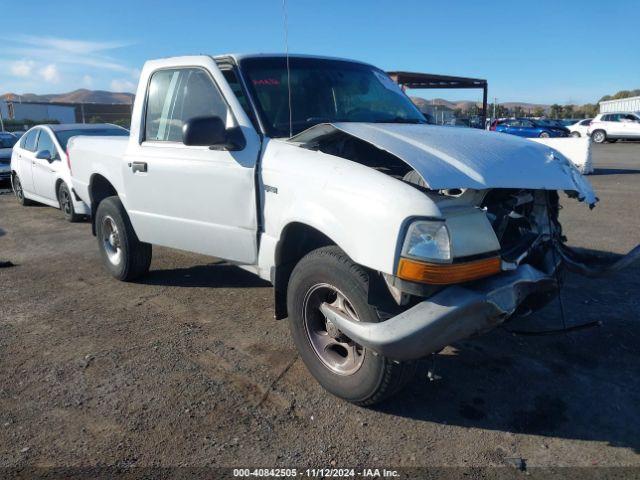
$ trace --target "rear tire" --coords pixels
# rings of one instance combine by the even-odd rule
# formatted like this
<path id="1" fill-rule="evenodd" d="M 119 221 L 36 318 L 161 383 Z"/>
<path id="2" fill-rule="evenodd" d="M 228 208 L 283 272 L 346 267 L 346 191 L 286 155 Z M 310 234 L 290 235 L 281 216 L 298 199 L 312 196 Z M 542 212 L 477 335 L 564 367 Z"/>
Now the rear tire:
<path id="1" fill-rule="evenodd" d="M 539 134 L 539 138 L 550 138 L 550 134 L 548 132 L 544 131 Z"/>
<path id="2" fill-rule="evenodd" d="M 595 143 L 600 144 L 604 143 L 607 139 L 606 131 L 602 130 L 595 130 L 591 135 L 592 141 Z"/>
<path id="3" fill-rule="evenodd" d="M 139 240 L 131 224 L 123 205 L 116 195 L 105 199 L 98 205 L 96 216 L 96 230 L 99 248 L 106 269 L 117 279 L 123 281 L 132 281 L 148 272 L 152 257 L 152 245 Z"/>
<path id="4" fill-rule="evenodd" d="M 65 219 L 70 222 L 77 222 L 83 219 L 83 216 L 75 213 L 75 210 L 73 204 L 72 195 L 69 189 L 65 183 L 61 182 L 58 189 L 58 199 L 60 207 Z"/>
<path id="5" fill-rule="evenodd" d="M 576 138 L 582 137 L 581 136 L 581 134 L 579 132 L 575 131 L 573 132 L 571 132 L 570 136 Z"/>
<path id="6" fill-rule="evenodd" d="M 367 406 L 380 402 L 397 392 L 413 377 L 417 366 L 416 362 L 398 363 L 375 353 L 355 343 L 340 333 L 321 313 L 319 306 L 323 301 L 337 305 L 356 320 L 366 322 L 380 322 L 376 308 L 367 303 L 368 276 L 364 269 L 355 263 L 341 250 L 336 245 L 313 250 L 296 265 L 289 280 L 287 300 L 290 315 L 289 324 L 293 340 L 302 359 L 310 372 L 323 387 L 331 393 L 343 399 L 358 405 Z"/>
<path id="7" fill-rule="evenodd" d="M 34 204 L 34 202 L 30 200 L 25 197 L 24 192 L 19 176 L 16 173 L 13 178 L 12 184 L 14 193 L 19 203 L 23 206 L 29 206 Z"/>

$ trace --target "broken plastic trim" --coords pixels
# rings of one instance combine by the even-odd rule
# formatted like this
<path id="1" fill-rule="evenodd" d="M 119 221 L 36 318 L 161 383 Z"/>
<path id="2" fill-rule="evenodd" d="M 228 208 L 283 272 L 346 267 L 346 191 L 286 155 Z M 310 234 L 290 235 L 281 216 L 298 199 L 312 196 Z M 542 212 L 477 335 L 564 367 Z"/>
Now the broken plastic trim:
<path id="1" fill-rule="evenodd" d="M 619 271 L 631 265 L 640 260 L 640 245 L 638 245 L 621 258 L 615 261 L 606 263 L 602 258 L 597 255 L 579 252 L 563 244 L 556 243 L 556 250 L 560 255 L 566 268 L 570 271 L 588 277 L 594 278 L 606 276 Z"/>

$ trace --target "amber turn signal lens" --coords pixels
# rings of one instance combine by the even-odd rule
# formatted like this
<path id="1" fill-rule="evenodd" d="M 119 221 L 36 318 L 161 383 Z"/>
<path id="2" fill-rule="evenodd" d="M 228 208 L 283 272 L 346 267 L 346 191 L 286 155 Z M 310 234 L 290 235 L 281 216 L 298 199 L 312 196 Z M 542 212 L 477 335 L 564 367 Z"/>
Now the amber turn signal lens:
<path id="1" fill-rule="evenodd" d="M 501 272 L 501 261 L 499 257 L 494 257 L 485 259 L 455 264 L 438 264 L 421 262 L 401 257 L 397 272 L 398 277 L 405 280 L 439 285 L 454 284 L 473 280 L 489 276 Z"/>

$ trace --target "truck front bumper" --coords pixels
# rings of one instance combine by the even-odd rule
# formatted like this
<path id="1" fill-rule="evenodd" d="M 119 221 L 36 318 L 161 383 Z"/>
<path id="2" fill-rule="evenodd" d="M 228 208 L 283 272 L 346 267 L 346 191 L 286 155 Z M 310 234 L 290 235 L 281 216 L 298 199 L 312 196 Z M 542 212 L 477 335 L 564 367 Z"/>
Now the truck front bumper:
<path id="1" fill-rule="evenodd" d="M 556 281 L 552 274 L 545 273 L 525 263 L 513 270 L 468 285 L 448 287 L 402 313 L 385 321 L 378 323 L 356 322 L 325 303 L 320 307 L 324 315 L 345 335 L 357 343 L 391 359 L 402 361 L 418 359 L 433 353 L 454 342 L 494 328 L 509 318 L 526 299 L 535 294 L 548 294 L 556 290 Z"/>

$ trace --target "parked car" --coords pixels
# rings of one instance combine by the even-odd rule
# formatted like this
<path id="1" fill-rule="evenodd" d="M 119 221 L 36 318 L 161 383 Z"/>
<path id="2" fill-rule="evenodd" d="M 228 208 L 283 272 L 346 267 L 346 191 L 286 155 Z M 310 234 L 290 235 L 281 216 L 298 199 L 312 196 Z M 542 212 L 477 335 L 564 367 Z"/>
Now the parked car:
<path id="1" fill-rule="evenodd" d="M 590 184 L 563 155 L 546 146 L 509 135 L 498 135 L 481 130 L 428 125 L 409 97 L 381 70 L 365 63 L 319 57 L 261 55 L 183 56 L 147 62 L 141 73 L 128 138 L 77 136 L 68 142 L 73 188 L 91 210 L 92 226 L 105 270 L 118 279 L 129 282 L 149 272 L 153 244 L 214 256 L 236 264 L 274 284 L 275 318 L 288 318 L 293 341 L 311 374 L 331 393 L 360 405 L 372 405 L 397 391 L 412 376 L 418 360 L 451 343 L 495 327 L 517 313 L 534 311 L 552 298 L 557 286 L 555 274 L 560 262 L 573 271 L 595 274 L 564 245 L 558 214 L 558 190 L 592 206 L 598 201 Z M 607 270 L 622 268 L 618 262 Z"/>
<path id="2" fill-rule="evenodd" d="M 12 151 L 13 147 L 17 141 L 17 138 L 8 132 L 0 132 L 0 182 L 9 181 L 11 172 L 10 164 Z"/>
<path id="3" fill-rule="evenodd" d="M 65 124 L 61 125 L 39 125 L 29 130 L 14 147 L 11 158 L 11 180 L 14 191 L 19 201 L 24 205 L 36 202 L 60 208 L 67 220 L 73 222 L 90 213 L 86 205 L 72 192 L 68 158 L 66 152 L 67 143 L 70 138 L 78 135 L 89 136 L 128 136 L 128 131 L 120 127 L 109 124 Z"/>
<path id="4" fill-rule="evenodd" d="M 495 128 L 491 128 L 498 132 L 507 133 L 518 136 L 531 138 L 538 137 L 542 138 L 559 137 L 565 137 L 569 136 L 569 130 L 565 127 L 556 125 L 551 122 L 543 120 L 537 120 L 525 118 L 513 118 L 497 122 Z"/>
<path id="5" fill-rule="evenodd" d="M 588 128 L 591 123 L 593 119 L 589 118 L 587 119 L 579 120 L 572 124 L 567 126 L 569 130 L 572 137 L 588 137 Z"/>
<path id="6" fill-rule="evenodd" d="M 591 122 L 588 128 L 588 134 L 594 143 L 615 142 L 620 139 L 631 140 L 640 139 L 640 112 L 630 113 L 614 113 L 598 114 Z"/>

